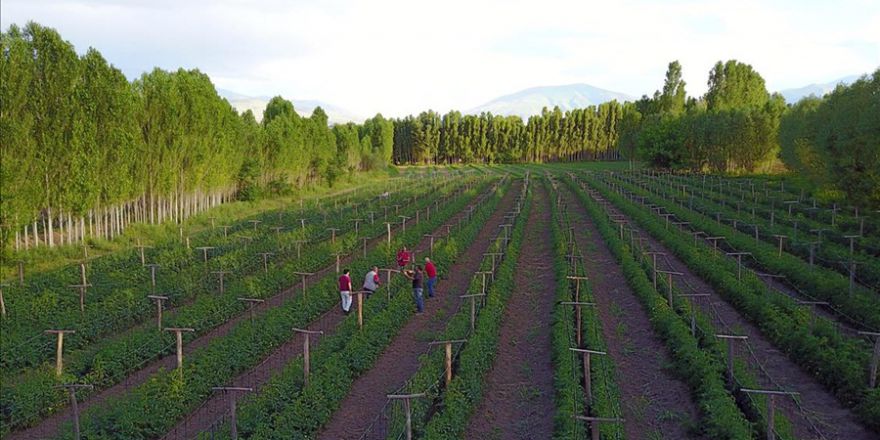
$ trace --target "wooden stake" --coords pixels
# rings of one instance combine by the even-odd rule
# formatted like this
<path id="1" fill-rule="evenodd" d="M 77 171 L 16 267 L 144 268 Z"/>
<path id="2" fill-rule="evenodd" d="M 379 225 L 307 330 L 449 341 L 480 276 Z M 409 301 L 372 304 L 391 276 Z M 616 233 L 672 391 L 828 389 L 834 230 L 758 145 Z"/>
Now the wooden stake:
<path id="1" fill-rule="evenodd" d="M 224 238 L 228 238 L 228 229 L 232 226 L 228 225 L 222 225 L 221 227 L 223 228 L 224 236 Z"/>
<path id="2" fill-rule="evenodd" d="M 252 392 L 254 388 L 246 387 L 212 387 L 212 390 L 217 391 L 225 391 L 229 397 L 230 413 L 230 435 L 232 440 L 238 440 L 236 405 L 236 398 L 234 393 L 239 392 Z"/>
<path id="3" fill-rule="evenodd" d="M 253 230 L 255 231 L 257 230 L 257 226 L 259 223 L 263 223 L 259 220 L 249 220 L 248 222 L 252 224 L 253 226 Z"/>
<path id="4" fill-rule="evenodd" d="M 146 266 L 145 260 L 145 256 L 144 249 L 151 248 L 153 248 L 151 246 L 147 246 L 140 244 L 140 242 L 138 239 L 138 245 L 134 246 L 139 250 L 139 255 L 142 266 Z"/>
<path id="5" fill-rule="evenodd" d="M 730 384 L 734 384 L 734 347 L 733 345 L 735 340 L 746 340 L 749 338 L 747 336 L 735 335 L 728 335 L 716 334 L 716 338 L 727 340 L 727 379 Z"/>
<path id="6" fill-rule="evenodd" d="M 778 239 L 778 257 L 781 257 L 782 255 L 783 244 L 783 240 L 788 237 L 785 235 L 781 235 L 775 234 L 772 236 Z"/>
<path id="7" fill-rule="evenodd" d="M 174 327 L 170 328 L 166 328 L 163 330 L 174 332 L 176 337 L 176 344 L 177 366 L 178 369 L 182 368 L 183 364 L 183 351 L 182 332 L 192 332 L 196 331 L 192 328 L 179 328 Z"/>
<path id="8" fill-rule="evenodd" d="M 369 293 L 366 291 L 355 291 L 350 293 L 357 295 L 357 311 L 358 325 L 359 329 L 363 330 L 363 300 L 364 294 Z"/>
<path id="9" fill-rule="evenodd" d="M 406 232 L 406 220 L 410 219 L 411 217 L 400 215 L 397 217 L 401 218 L 401 225 L 402 229 L 401 232 L 404 233 Z M 397 206 L 399 205 L 394 205 Z"/>
<path id="10" fill-rule="evenodd" d="M 167 296 L 148 295 L 148 298 L 155 300 L 157 304 L 157 322 L 158 330 L 161 331 L 162 329 L 163 302 L 169 299 Z"/>
<path id="11" fill-rule="evenodd" d="M 487 295 L 480 293 L 482 294 L 475 294 L 461 295 L 460 298 L 470 298 L 470 328 L 472 334 L 475 330 L 476 310 L 476 297 L 484 297 Z"/>
<path id="12" fill-rule="evenodd" d="M 859 331 L 858 334 L 875 338 L 874 339 L 873 350 L 869 368 L 869 388 L 873 389 L 873 388 L 877 387 L 877 381 L 878 365 L 880 365 L 880 333 L 876 332 L 863 331 Z"/>
<path id="13" fill-rule="evenodd" d="M 457 343 L 464 343 L 467 341 L 464 339 L 460 339 L 456 340 L 452 340 L 434 341 L 429 343 L 429 345 L 445 345 L 445 384 L 447 388 L 450 386 L 452 378 L 452 344 Z"/>
<path id="14" fill-rule="evenodd" d="M 84 301 L 87 288 L 91 286 L 90 284 L 83 284 L 79 285 L 72 285 L 68 287 L 78 289 L 79 295 L 79 302 L 81 314 L 84 314 Z"/>
<path id="15" fill-rule="evenodd" d="M 434 242 L 435 236 L 431 234 L 424 234 L 424 237 L 426 237 L 430 239 L 430 243 L 429 247 L 430 257 L 433 257 Z"/>
<path id="16" fill-rule="evenodd" d="M 586 407 L 589 408 L 592 402 L 591 370 L 591 355 L 606 355 L 606 352 L 585 349 L 577 348 L 570 348 L 571 351 L 577 352 L 582 354 L 584 375 L 584 385 L 586 397 Z"/>
<path id="17" fill-rule="evenodd" d="M 667 255 L 663 252 L 649 251 L 644 254 L 652 256 L 652 277 L 653 287 L 656 292 L 657 288 L 657 255 L 663 256 Z"/>
<path id="18" fill-rule="evenodd" d="M 43 333 L 50 334 L 57 334 L 56 353 L 56 376 L 59 377 L 63 374 L 63 342 L 65 333 L 69 333 L 73 334 L 77 332 L 74 330 L 47 330 Z"/>
<path id="19" fill-rule="evenodd" d="M 225 271 L 214 271 L 211 273 L 217 274 L 219 278 L 219 282 L 220 294 L 224 294 L 225 290 L 224 281 L 224 275 L 229 273 L 231 272 Z"/>
<path id="20" fill-rule="evenodd" d="M 258 254 L 262 256 L 264 271 L 264 273 L 268 273 L 268 257 L 274 255 L 274 253 L 270 252 L 264 252 L 262 253 Z"/>
<path id="21" fill-rule="evenodd" d="M 411 410 L 410 399 L 415 398 L 425 397 L 427 395 L 424 393 L 416 393 L 418 394 L 399 395 L 395 395 L 391 394 L 387 395 L 387 399 L 394 399 L 403 400 L 406 416 L 406 440 L 412 440 L 412 429 Z"/>
<path id="22" fill-rule="evenodd" d="M 306 277 L 314 275 L 314 273 L 298 272 L 293 272 L 294 275 L 298 275 L 301 276 L 301 280 L 302 292 L 304 298 L 306 298 Z"/>
<path id="23" fill-rule="evenodd" d="M 391 235 L 391 224 L 393 224 L 389 222 L 385 222 L 387 234 L 387 243 L 390 247 L 392 238 Z"/>
<path id="24" fill-rule="evenodd" d="M 201 250 L 203 254 L 203 261 L 207 266 L 208 255 L 208 251 L 214 249 L 214 247 L 206 246 L 202 247 L 198 247 L 195 249 L 200 250 Z"/>
<path id="25" fill-rule="evenodd" d="M 673 276 L 683 276 L 684 273 L 672 271 L 656 270 L 657 273 L 663 274 L 667 275 L 667 282 L 668 280 L 667 289 L 667 300 L 670 308 L 674 308 L 673 301 Z"/>
<path id="26" fill-rule="evenodd" d="M 582 334 L 582 319 L 581 306 L 595 306 L 595 303 L 588 302 L 572 301 L 565 301 L 558 303 L 564 305 L 575 305 L 576 321 L 576 343 L 578 347 L 583 347 Z"/>
<path id="27" fill-rule="evenodd" d="M 335 244 L 335 240 L 336 232 L 340 230 L 341 229 L 335 228 L 327 228 L 326 230 L 331 232 L 331 244 Z"/>
<path id="28" fill-rule="evenodd" d="M 324 331 L 312 331 L 298 328 L 294 328 L 293 331 L 304 335 L 303 358 L 304 362 L 303 366 L 304 380 L 304 387 L 307 387 L 309 384 L 310 372 L 310 336 L 314 334 L 315 335 L 323 335 Z"/>
<path id="29" fill-rule="evenodd" d="M 751 253 L 749 252 L 733 252 L 731 253 L 727 253 L 728 256 L 735 256 L 737 260 L 737 279 L 741 281 L 742 277 L 742 256 L 747 255 L 751 255 Z"/>
<path id="30" fill-rule="evenodd" d="M 257 304 L 264 303 L 266 300 L 255 298 L 237 298 L 238 301 L 244 302 L 248 304 L 248 309 L 250 313 L 251 323 L 253 325 L 255 317 L 255 308 Z"/>
<path id="31" fill-rule="evenodd" d="M 145 267 L 150 267 L 151 279 L 151 294 L 155 294 L 156 280 L 156 271 L 158 267 L 162 267 L 158 264 L 153 263 L 155 264 L 150 264 Z"/>
<path id="32" fill-rule="evenodd" d="M 796 392 L 794 392 L 767 390 L 758 390 L 741 388 L 740 391 L 749 394 L 759 394 L 768 395 L 767 415 L 766 436 L 767 440 L 775 440 L 775 397 L 780 395 L 795 396 L 800 394 Z"/>
<path id="33" fill-rule="evenodd" d="M 77 389 L 94 389 L 94 386 L 90 384 L 64 384 L 56 387 L 57 388 L 63 388 L 68 390 L 72 411 L 73 409 L 74 433 L 74 438 L 77 440 L 81 440 L 80 417 L 78 403 L 76 396 Z"/>
<path id="34" fill-rule="evenodd" d="M 5 302 L 3 294 L 3 288 L 7 286 L 6 284 L 0 284 L 0 316 L 5 317 L 6 315 L 6 309 Z"/>

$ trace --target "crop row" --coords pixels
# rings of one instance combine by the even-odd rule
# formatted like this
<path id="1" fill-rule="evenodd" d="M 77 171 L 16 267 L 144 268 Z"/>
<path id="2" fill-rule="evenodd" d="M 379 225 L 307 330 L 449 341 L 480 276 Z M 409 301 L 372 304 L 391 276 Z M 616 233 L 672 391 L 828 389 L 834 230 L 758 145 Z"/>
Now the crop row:
<path id="1" fill-rule="evenodd" d="M 844 238 L 842 234 L 832 235 L 833 230 L 814 225 L 805 224 L 804 218 L 788 218 L 787 214 L 761 216 L 757 215 L 746 217 L 746 211 L 737 206 L 736 210 L 726 198 L 701 192 L 702 197 L 698 200 L 692 193 L 687 202 L 688 208 L 708 218 L 713 217 L 719 222 L 729 222 L 732 228 L 746 234 L 752 234 L 771 244 L 777 244 L 777 236 L 784 235 L 786 251 L 804 259 L 813 258 L 815 262 L 849 277 L 850 268 L 849 262 L 854 261 L 857 265 L 858 278 L 871 287 L 880 285 L 880 260 L 857 246 L 855 242 L 861 242 L 865 238 L 854 238 L 853 254 L 850 254 L 849 240 Z M 667 182 L 643 177 L 629 176 L 621 176 L 621 180 L 629 182 L 668 200 L 675 199 L 675 192 Z M 810 231 L 819 231 L 815 237 L 811 237 Z M 812 240 L 822 237 L 818 242 Z M 843 242 L 834 241 L 835 237 Z M 763 211 L 754 211 L 759 214 Z"/>
<path id="2" fill-rule="evenodd" d="M 330 419 L 356 378 L 371 368 L 391 339 L 406 322 L 412 313 L 412 299 L 406 289 L 406 294 L 399 295 L 354 338 L 350 334 L 338 330 L 319 346 L 320 366 L 305 388 L 297 378 L 302 374 L 299 360 L 281 374 L 273 379 L 266 393 L 262 393 L 242 406 L 241 430 L 245 438 L 266 439 L 312 437 Z M 505 189 L 476 204 L 478 209 L 458 232 L 435 245 L 435 261 L 452 262 L 467 249 L 490 216 L 497 208 L 504 192 L 509 190 Z"/>
<path id="3" fill-rule="evenodd" d="M 57 381 L 90 383 L 100 387 L 105 387 L 121 381 L 124 377 L 158 356 L 171 351 L 174 337 L 167 332 L 157 332 L 153 326 L 145 326 L 116 338 L 106 339 L 88 349 L 70 353 L 66 358 L 66 374 L 57 379 L 48 368 L 30 372 L 12 382 L 5 382 L 2 400 L 5 426 L 21 426 L 32 423 L 48 411 L 62 405 L 65 400 L 64 393 L 51 388 Z M 202 333 L 243 312 L 246 306 L 236 299 L 240 297 L 265 298 L 295 283 L 290 274 L 295 271 L 313 271 L 332 262 L 329 243 L 322 243 L 314 246 L 299 259 L 292 261 L 278 261 L 271 271 L 250 276 L 230 282 L 224 295 L 200 295 L 191 303 L 179 308 L 164 321 L 166 326 L 195 328 Z M 426 199 L 416 204 L 413 208 L 432 203 Z M 351 245 L 356 246 L 354 239 L 350 239 Z"/>
<path id="4" fill-rule="evenodd" d="M 748 272 L 738 281 L 736 263 L 725 257 L 709 250 L 708 246 L 695 246 L 692 238 L 673 228 L 667 230 L 663 222 L 631 201 L 614 192 L 598 178 L 587 174 L 584 179 L 607 199 L 658 240 L 710 285 L 745 317 L 757 325 L 766 338 L 805 370 L 809 372 L 835 394 L 844 406 L 854 407 L 856 413 L 867 426 L 878 429 L 880 417 L 880 389 L 868 389 L 867 371 L 869 347 L 864 341 L 843 337 L 834 325 L 821 318 L 814 318 L 816 322 L 810 326 L 810 320 L 791 298 L 771 291 L 762 280 Z M 702 228 L 700 224 L 692 223 L 693 227 Z M 624 193 L 624 188 L 618 186 L 617 190 Z"/>
<path id="5" fill-rule="evenodd" d="M 831 270 L 820 268 L 810 268 L 801 258 L 785 253 L 779 255 L 777 247 L 767 243 L 757 242 L 750 236 L 737 231 L 731 227 L 717 222 L 652 194 L 624 181 L 604 176 L 603 182 L 615 185 L 664 209 L 679 219 L 689 222 L 692 229 L 714 236 L 722 236 L 729 245 L 741 252 L 750 252 L 752 257 L 762 266 L 772 273 L 784 275 L 789 282 L 816 299 L 829 302 L 852 319 L 870 329 L 880 328 L 880 297 L 868 289 L 860 288 L 849 294 L 849 280 L 841 275 Z"/>
<path id="6" fill-rule="evenodd" d="M 155 437 L 163 433 L 210 394 L 212 386 L 228 383 L 230 379 L 254 366 L 267 354 L 292 337 L 291 328 L 304 326 L 339 303 L 335 275 L 328 275 L 311 288 L 307 296 L 297 295 L 286 299 L 281 306 L 268 309 L 253 320 L 240 322 L 225 336 L 190 354 L 183 369 L 156 374 L 149 382 L 136 388 L 126 395 L 115 399 L 108 405 L 88 411 L 84 420 L 84 428 L 90 438 L 103 438 L 108 435 L 130 438 Z M 409 242 L 442 222 L 472 198 L 473 192 L 454 199 L 428 220 L 411 227 L 394 239 L 391 246 L 384 244 L 371 251 L 366 258 L 358 259 L 356 264 L 365 265 L 373 261 L 386 261 L 391 258 L 391 249 L 402 242 Z"/>

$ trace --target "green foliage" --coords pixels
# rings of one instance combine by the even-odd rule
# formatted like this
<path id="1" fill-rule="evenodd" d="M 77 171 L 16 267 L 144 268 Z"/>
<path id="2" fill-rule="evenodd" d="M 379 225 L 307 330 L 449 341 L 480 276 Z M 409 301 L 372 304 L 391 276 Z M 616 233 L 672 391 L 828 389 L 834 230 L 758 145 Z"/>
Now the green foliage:
<path id="1" fill-rule="evenodd" d="M 871 208 L 880 207 L 880 118 L 880 100 L 876 99 L 880 91 L 880 68 L 870 76 L 863 77 L 849 86 L 840 86 L 822 99 L 809 99 L 799 102 L 783 117 L 780 128 L 781 157 L 790 168 L 811 178 L 817 187 L 827 186 L 844 191 L 850 203 Z"/>

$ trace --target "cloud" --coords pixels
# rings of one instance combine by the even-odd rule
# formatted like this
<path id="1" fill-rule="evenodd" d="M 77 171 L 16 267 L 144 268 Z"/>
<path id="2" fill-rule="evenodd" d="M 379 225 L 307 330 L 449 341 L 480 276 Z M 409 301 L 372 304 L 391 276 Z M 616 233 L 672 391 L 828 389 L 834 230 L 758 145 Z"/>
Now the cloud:
<path id="1" fill-rule="evenodd" d="M 168 69 L 198 67 L 223 88 L 250 95 L 277 95 L 330 102 L 362 115 L 401 115 L 431 108 L 438 111 L 470 108 L 500 95 L 533 86 L 583 82 L 633 95 L 650 94 L 661 85 L 667 62 L 679 59 L 691 94 L 704 93 L 708 71 L 716 61 L 734 58 L 752 64 L 765 78 L 771 90 L 792 87 L 875 70 L 880 62 L 880 5 L 868 0 L 820 1 L 649 1 L 645 0 L 605 1 L 463 1 L 430 2 L 392 0 L 319 2 L 270 0 L 257 3 L 233 0 L 136 0 L 132 1 L 4 0 L 0 6 L 1 26 L 33 20 L 56 28 L 81 51 L 93 45 L 131 78 L 156 66 Z"/>

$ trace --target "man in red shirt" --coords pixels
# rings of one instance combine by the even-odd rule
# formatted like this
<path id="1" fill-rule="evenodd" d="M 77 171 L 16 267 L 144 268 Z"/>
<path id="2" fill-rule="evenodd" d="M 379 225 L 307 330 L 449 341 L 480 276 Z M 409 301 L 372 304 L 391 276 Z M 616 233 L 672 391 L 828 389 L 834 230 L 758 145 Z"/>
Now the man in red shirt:
<path id="1" fill-rule="evenodd" d="M 430 298 L 434 297 L 434 286 L 436 282 L 437 272 L 436 268 L 434 264 L 430 259 L 431 258 L 425 257 L 425 273 L 427 277 L 427 285 L 428 297 Z"/>
<path id="2" fill-rule="evenodd" d="M 343 313 L 347 315 L 349 314 L 352 302 L 351 292 L 352 288 L 351 279 L 349 273 L 349 269 L 345 269 L 342 274 L 339 278 L 339 287 L 341 298 L 341 304 Z"/>
<path id="3" fill-rule="evenodd" d="M 407 249 L 405 245 L 397 254 L 397 263 L 400 269 L 402 269 L 410 263 L 411 256 L 409 251 Z"/>

